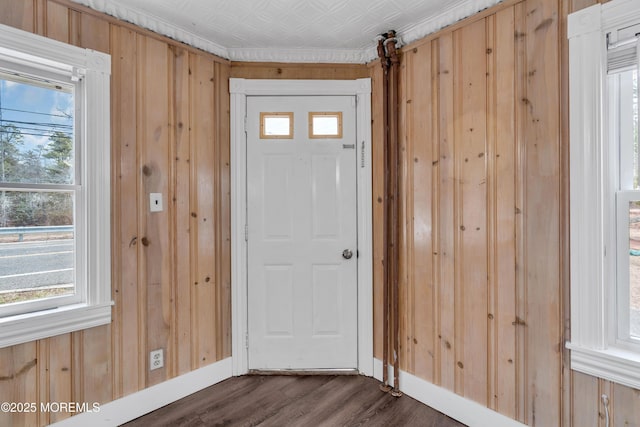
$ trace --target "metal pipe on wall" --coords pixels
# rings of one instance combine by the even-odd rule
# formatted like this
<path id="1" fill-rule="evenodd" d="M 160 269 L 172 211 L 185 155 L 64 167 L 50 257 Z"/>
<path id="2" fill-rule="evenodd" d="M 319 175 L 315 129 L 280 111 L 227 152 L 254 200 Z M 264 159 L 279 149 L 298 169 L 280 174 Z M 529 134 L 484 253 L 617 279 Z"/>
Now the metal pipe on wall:
<path id="1" fill-rule="evenodd" d="M 378 41 L 378 52 L 384 72 L 383 83 L 384 153 L 385 174 L 384 189 L 384 222 L 385 226 L 383 239 L 384 249 L 383 320 L 383 384 L 379 387 L 384 391 L 390 391 L 393 396 L 398 397 L 402 395 L 399 389 L 399 248 L 399 190 L 401 150 L 398 138 L 398 86 L 399 60 L 396 44 L 395 31 L 390 31 Z M 393 347 L 392 357 L 394 368 L 394 388 L 390 387 L 388 381 L 388 361 L 390 343 Z"/>
<path id="2" fill-rule="evenodd" d="M 389 284 L 390 274 L 389 266 L 388 235 L 388 228 L 387 224 L 389 216 L 389 205 L 386 200 L 388 192 L 388 148 L 388 80 L 389 62 L 387 58 L 384 43 L 386 39 L 386 35 L 381 35 L 378 41 L 377 49 L 383 71 L 383 100 L 382 104 L 383 112 L 383 151 L 385 170 L 384 175 L 383 192 L 385 196 L 385 202 L 383 206 L 383 222 L 385 225 L 383 232 L 383 340 L 383 379 L 379 389 L 388 393 L 391 389 L 388 379 L 389 330 L 389 293 L 390 288 Z"/>

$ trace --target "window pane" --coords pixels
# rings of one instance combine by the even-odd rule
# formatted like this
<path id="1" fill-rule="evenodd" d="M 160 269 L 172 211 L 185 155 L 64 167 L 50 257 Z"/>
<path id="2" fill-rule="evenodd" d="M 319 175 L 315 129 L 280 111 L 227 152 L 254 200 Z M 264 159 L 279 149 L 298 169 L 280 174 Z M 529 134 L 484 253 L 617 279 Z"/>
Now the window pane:
<path id="1" fill-rule="evenodd" d="M 310 112 L 309 115 L 310 127 L 309 138 L 342 138 L 342 112 Z"/>
<path id="2" fill-rule="evenodd" d="M 261 139 L 289 139 L 293 138 L 293 112 L 284 112 L 280 113 L 260 113 L 260 119 Z"/>
<path id="3" fill-rule="evenodd" d="M 630 246 L 629 275 L 630 327 L 630 335 L 635 338 L 640 338 L 640 201 L 633 201 L 629 203 L 629 242 Z"/>
<path id="4" fill-rule="evenodd" d="M 74 182 L 74 99 L 72 87 L 11 75 L 0 71 L 0 182 L 15 183 L 51 183 L 70 184 Z"/>
<path id="5" fill-rule="evenodd" d="M 74 254 L 73 197 L 72 193 L 58 192 L 36 192 L 2 191 L 0 195 L 0 305 L 29 301 L 62 295 L 74 295 Z"/>
<path id="6" fill-rule="evenodd" d="M 617 100 L 614 110 L 614 127 L 619 139 L 620 184 L 620 190 L 635 190 L 640 189 L 639 170 L 640 160 L 640 151 L 638 145 L 638 80 L 637 69 L 625 71 L 611 75 L 610 78 L 618 84 L 610 87 L 617 88 L 618 94 L 612 94 Z"/>

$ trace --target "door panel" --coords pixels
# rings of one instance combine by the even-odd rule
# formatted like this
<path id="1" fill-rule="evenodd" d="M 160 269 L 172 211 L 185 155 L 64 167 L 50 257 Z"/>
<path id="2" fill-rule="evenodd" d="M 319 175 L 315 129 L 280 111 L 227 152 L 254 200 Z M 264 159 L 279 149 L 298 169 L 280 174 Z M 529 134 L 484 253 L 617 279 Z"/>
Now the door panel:
<path id="1" fill-rule="evenodd" d="M 249 369 L 332 369 L 357 368 L 357 221 L 356 203 L 355 100 L 351 96 L 323 97 L 251 97 L 247 98 L 248 287 Z M 309 112 L 342 112 L 342 137 L 321 138 L 309 136 Z M 280 139 L 259 130 L 261 113 L 293 113 L 293 137 Z M 355 255 L 348 260 L 342 256 L 345 248 Z"/>

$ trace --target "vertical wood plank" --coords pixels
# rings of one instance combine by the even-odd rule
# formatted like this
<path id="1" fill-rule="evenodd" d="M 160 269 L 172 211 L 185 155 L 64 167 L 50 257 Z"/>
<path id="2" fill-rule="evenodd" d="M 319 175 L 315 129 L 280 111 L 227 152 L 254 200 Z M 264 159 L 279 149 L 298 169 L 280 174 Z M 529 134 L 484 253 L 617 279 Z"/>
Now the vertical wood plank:
<path id="1" fill-rule="evenodd" d="M 110 30 L 110 26 L 107 21 L 86 13 L 80 13 L 76 22 L 77 28 L 76 27 L 77 35 L 75 41 L 79 46 L 106 53 L 109 53 L 110 49 L 110 38 L 109 34 Z"/>
<path id="2" fill-rule="evenodd" d="M 567 0 L 570 2 L 571 6 L 571 12 L 579 11 L 580 10 L 598 3 L 604 3 L 604 2 L 597 0 Z"/>
<path id="3" fill-rule="evenodd" d="M 515 181 L 516 219 L 515 234 L 516 254 L 515 259 L 516 281 L 516 317 L 512 321 L 516 335 L 516 419 L 521 422 L 525 422 L 527 410 L 528 385 L 527 380 L 527 330 L 524 326 L 527 310 L 527 295 L 525 258 L 526 254 L 525 239 L 525 220 L 526 202 L 525 195 L 527 182 L 524 177 L 526 172 L 525 151 L 527 116 L 527 104 L 525 100 L 527 96 L 527 86 L 525 77 L 527 68 L 526 19 L 525 1 L 514 6 L 515 26 L 514 37 L 516 54 L 515 69 L 516 81 L 515 85 L 516 97 L 516 114 Z"/>
<path id="4" fill-rule="evenodd" d="M 145 342 L 140 348 L 146 370 L 146 386 L 153 385 L 168 379 L 168 365 L 151 371 L 147 363 L 149 351 L 159 349 L 169 352 L 170 341 L 171 309 L 171 247 L 169 233 L 171 203 L 165 203 L 165 211 L 149 213 L 149 193 L 162 193 L 164 198 L 168 196 L 169 172 L 168 156 L 169 152 L 169 90 L 168 49 L 166 44 L 148 37 L 138 36 L 138 43 L 138 137 L 140 157 L 140 194 L 138 201 L 139 226 L 141 231 L 142 255 L 140 259 L 138 285 L 144 291 L 138 297 L 139 306 L 144 310 L 141 325 Z"/>
<path id="5" fill-rule="evenodd" d="M 440 366 L 441 386 L 452 391 L 457 390 L 456 385 L 457 371 L 455 358 L 457 349 L 455 312 L 456 308 L 457 284 L 455 273 L 456 245 L 455 241 L 457 220 L 455 216 L 456 174 L 455 159 L 456 155 L 454 126 L 455 122 L 454 99 L 454 49 L 458 41 L 454 42 L 454 36 L 449 32 L 438 39 L 439 43 L 439 122 L 440 138 L 438 142 L 439 146 L 439 187 L 440 191 L 438 205 L 440 221 L 438 225 L 440 238 L 438 251 L 440 263 L 439 290 L 440 326 L 439 330 L 441 362 Z"/>
<path id="6" fill-rule="evenodd" d="M 122 397 L 122 382 L 123 344 L 122 340 L 123 326 L 121 322 L 122 316 L 122 303 L 123 285 L 119 273 L 122 269 L 122 262 L 121 255 L 123 249 L 121 243 L 122 218 L 119 214 L 121 207 L 120 200 L 121 188 L 120 184 L 121 178 L 121 166 L 118 161 L 121 152 L 118 122 L 115 118 L 120 114 L 117 107 L 121 102 L 121 95 L 116 88 L 120 87 L 119 80 L 123 77 L 118 72 L 122 58 L 119 55 L 120 32 L 116 26 L 111 32 L 111 44 L 114 48 L 115 56 L 111 61 L 112 67 L 112 84 L 110 97 L 111 115 L 112 120 L 111 127 L 111 207 L 112 211 L 111 220 L 111 232 L 114 237 L 111 243 L 111 289 L 113 305 L 112 314 L 112 341 L 111 345 L 113 380 L 113 397 Z"/>
<path id="7" fill-rule="evenodd" d="M 486 174 L 486 35 L 484 19 L 456 31 L 458 43 L 456 47 L 456 91 L 455 98 L 457 114 L 455 140 L 459 149 L 456 161 L 458 172 L 457 176 L 456 215 L 459 220 L 457 236 L 456 266 L 458 270 L 458 285 L 456 314 L 458 327 L 456 331 L 457 347 L 458 390 L 466 397 L 486 405 L 487 397 L 487 308 Z"/>
<path id="8" fill-rule="evenodd" d="M 70 10 L 69 19 L 69 26 L 70 30 L 69 39 L 69 43 L 80 47 L 92 49 L 109 54 L 110 48 L 110 26 L 108 22 L 90 14 L 80 12 L 76 10 Z"/>
<path id="9" fill-rule="evenodd" d="M 414 267 L 412 254 L 414 253 L 413 240 L 413 164 L 412 160 L 414 144 L 410 128 L 412 121 L 413 108 L 408 97 L 408 90 L 400 90 L 398 100 L 398 144 L 400 144 L 400 165 L 398 187 L 398 198 L 399 202 L 398 219 L 400 230 L 400 236 L 398 242 L 398 254 L 399 258 L 398 269 L 399 278 L 398 282 L 399 314 L 399 347 L 400 369 L 413 372 L 415 359 L 413 341 L 415 321 L 415 282 L 412 274 Z M 413 55 L 401 55 L 401 62 L 398 74 L 398 88 L 412 87 L 412 69 Z"/>
<path id="10" fill-rule="evenodd" d="M 47 3 L 46 26 L 46 36 L 53 39 L 66 43 L 69 43 L 69 12 L 68 8 L 54 1 L 49 0 Z"/>
<path id="11" fill-rule="evenodd" d="M 48 365 L 48 389 L 46 390 L 47 400 L 41 397 L 40 402 L 68 402 L 72 401 L 72 390 L 71 367 L 72 363 L 71 342 L 71 334 L 65 334 L 53 337 L 47 339 L 48 353 L 48 358 L 46 362 Z M 48 415 L 48 422 L 52 423 L 60 421 L 71 416 L 69 412 L 54 412 L 41 415 Z"/>
<path id="12" fill-rule="evenodd" d="M 486 153 L 486 197 L 487 272 L 487 403 L 488 407 L 495 410 L 497 405 L 497 371 L 496 367 L 497 349 L 496 324 L 495 320 L 497 291 L 496 280 L 497 246 L 496 231 L 497 227 L 496 190 L 496 180 L 497 120 L 496 112 L 498 95 L 496 91 L 497 85 L 496 52 L 496 15 L 490 15 L 485 19 L 486 45 Z"/>
<path id="13" fill-rule="evenodd" d="M 432 346 L 433 350 L 433 382 L 441 385 L 441 344 L 438 338 L 441 330 L 440 283 L 440 237 L 441 231 L 439 227 L 440 219 L 440 161 L 440 118 L 439 114 L 440 106 L 439 98 L 440 94 L 439 63 L 440 52 L 438 39 L 430 42 L 430 59 L 431 105 L 431 167 L 431 197 L 429 201 L 431 205 L 431 244 L 431 263 L 432 303 L 431 307 L 433 326 Z"/>
<path id="14" fill-rule="evenodd" d="M 383 140 L 384 131 L 383 127 L 382 92 L 384 74 L 379 62 L 375 61 L 370 68 L 372 83 L 372 173 L 373 210 L 373 292 L 374 334 L 374 358 L 383 359 L 383 336 L 382 332 L 383 318 L 383 303 L 382 299 L 383 289 L 383 258 L 384 248 L 383 243 L 384 221 L 383 215 L 384 169 Z"/>
<path id="15" fill-rule="evenodd" d="M 193 189 L 191 230 L 193 230 L 192 239 L 195 251 L 195 269 L 193 273 L 193 287 L 195 323 L 194 353 L 197 367 L 205 366 L 216 359 L 216 315 L 215 310 L 216 304 L 215 243 L 215 204 L 217 179 L 214 172 L 215 158 L 215 132 L 213 121 L 215 115 L 214 92 L 214 64 L 199 55 L 190 54 L 191 79 L 191 117 L 192 181 L 191 188 Z"/>
<path id="16" fill-rule="evenodd" d="M 412 223 L 410 238 L 413 242 L 412 264 L 411 279 L 413 283 L 414 325 L 411 339 L 414 350 L 413 373 L 429 381 L 434 381 L 434 322 L 433 309 L 434 305 L 432 249 L 432 171 L 433 167 L 432 146 L 435 145 L 429 127 L 432 121 L 432 112 L 431 45 L 425 44 L 408 53 L 411 57 L 411 69 L 409 75 L 411 79 L 408 103 L 411 113 L 408 135 L 412 146 L 412 156 L 407 159 L 412 166 L 412 207 L 410 219 Z"/>
<path id="17" fill-rule="evenodd" d="M 597 396 L 599 404 L 598 409 L 599 414 L 598 421 L 599 422 L 598 427 L 607 427 L 606 413 L 608 408 L 609 416 L 609 425 L 616 425 L 615 412 L 613 409 L 612 402 L 616 399 L 613 388 L 613 383 L 603 379 L 598 379 L 598 389 Z M 605 402 L 602 396 L 607 396 L 608 400 L 608 405 L 605 409 Z"/>
<path id="18" fill-rule="evenodd" d="M 634 389 L 620 385 L 612 384 L 613 392 L 610 397 L 610 410 L 615 421 L 611 425 L 617 426 L 640 427 L 640 390 Z M 574 387 L 575 392 L 579 392 L 578 388 Z M 580 424 L 574 423 L 574 427 Z"/>
<path id="19" fill-rule="evenodd" d="M 176 67 L 173 46 L 166 44 L 167 78 L 167 150 L 166 154 L 167 162 L 167 190 L 163 197 L 165 201 L 165 210 L 167 210 L 167 233 L 168 237 L 167 258 L 170 263 L 168 270 L 167 284 L 163 288 L 163 300 L 167 302 L 163 314 L 168 334 L 167 339 L 168 344 L 164 354 L 166 370 L 165 375 L 167 379 L 172 378 L 176 375 L 176 363 L 178 350 L 175 346 L 177 341 L 177 326 L 176 322 L 177 312 L 176 302 L 177 286 L 175 279 L 176 265 L 175 261 L 176 247 L 176 214 L 173 195 L 176 181 L 177 166 L 175 160 L 177 153 L 177 146 L 176 99 Z"/>
<path id="20" fill-rule="evenodd" d="M 80 379 L 82 386 L 82 399 L 77 402 L 90 404 L 97 403 L 105 403 L 113 400 L 112 386 L 111 355 L 110 351 L 105 350 L 109 348 L 111 341 L 111 325 L 105 325 L 88 329 L 82 331 L 83 336 L 82 343 L 83 346 L 82 357 L 79 361 L 82 365 L 82 378 Z"/>
<path id="21" fill-rule="evenodd" d="M 0 392 L 0 402 L 19 403 L 25 403 L 38 402 L 38 365 L 36 342 L 31 342 L 0 349 Z M 0 411 L 0 425 L 7 426 L 30 426 L 38 424 L 38 413 L 27 411 L 20 412 Z"/>
<path id="22" fill-rule="evenodd" d="M 175 321 L 176 338 L 175 371 L 178 376 L 192 370 L 191 357 L 191 341 L 192 337 L 191 320 L 192 279 L 191 274 L 191 260 L 192 256 L 190 242 L 191 236 L 190 225 L 191 221 L 190 198 L 191 193 L 190 180 L 190 155 L 191 145 L 189 128 L 190 124 L 189 81 L 189 54 L 185 49 L 172 48 L 174 68 L 175 124 L 175 170 L 173 194 L 172 200 L 174 205 L 175 219 L 175 251 L 173 258 L 175 265 L 174 271 L 176 316 Z"/>
<path id="23" fill-rule="evenodd" d="M 49 339 L 41 339 L 36 342 L 37 360 L 38 362 L 36 366 L 38 378 L 36 383 L 37 405 L 41 405 L 41 403 L 45 403 L 50 401 L 49 394 L 50 390 L 49 347 Z M 37 410 L 37 425 L 40 426 L 50 425 L 50 413 Z"/>
<path id="24" fill-rule="evenodd" d="M 560 148 L 559 103 L 560 103 L 558 11 L 558 2 L 545 0 L 526 0 L 527 93 L 526 98 L 527 109 L 524 148 L 526 152 L 525 188 L 524 192 L 526 221 L 524 231 L 527 304 L 527 314 L 523 319 L 527 329 L 527 382 L 529 391 L 526 421 L 530 424 L 543 425 L 556 425 L 560 422 L 561 388 L 561 366 L 562 338 L 560 308 L 560 175 L 559 164 Z"/>
<path id="25" fill-rule="evenodd" d="M 216 173 L 218 177 L 218 185 L 217 189 L 218 197 L 217 217 L 216 224 L 218 228 L 217 239 L 218 246 L 216 260 L 217 287 L 218 291 L 216 298 L 217 306 L 217 326 L 216 335 L 217 361 L 231 356 L 231 219 L 230 154 L 230 122 L 229 67 L 219 63 L 215 63 L 215 95 L 216 109 L 215 126 L 217 130 L 216 146 L 218 152 Z"/>
<path id="26" fill-rule="evenodd" d="M 47 34 L 46 28 L 47 24 L 47 18 L 48 10 L 47 12 L 48 4 L 48 0 L 34 0 L 34 28 L 33 32 L 41 36 L 46 36 Z"/>
<path id="27" fill-rule="evenodd" d="M 560 295 L 561 299 L 560 306 L 563 321 L 562 328 L 562 342 L 571 342 L 571 310 L 570 301 L 571 289 L 570 266 L 570 193 L 569 171 L 570 166 L 569 143 L 569 127 L 570 123 L 569 102 L 569 41 L 567 36 L 568 18 L 571 8 L 571 0 L 560 0 L 560 14 L 561 18 L 559 23 L 560 39 L 560 76 L 561 152 L 560 156 L 561 180 L 560 198 L 561 204 L 561 264 Z M 570 351 L 564 347 L 561 354 L 562 362 L 562 370 L 561 421 L 562 425 L 571 425 L 571 395 L 572 391 Z"/>
<path id="28" fill-rule="evenodd" d="M 114 373 L 116 379 L 114 393 L 116 397 L 127 395 L 145 387 L 145 360 L 141 356 L 146 349 L 139 344 L 145 335 L 140 322 L 138 277 L 139 273 L 138 266 L 142 245 L 138 227 L 138 178 L 139 174 L 137 133 L 138 129 L 137 86 L 137 50 L 138 44 L 136 34 L 128 29 L 114 26 L 112 33 L 113 52 L 112 57 L 112 141 L 114 153 L 113 165 L 115 169 L 113 210 L 115 214 L 113 224 L 115 267 L 113 286 L 115 303 L 114 312 Z"/>
<path id="29" fill-rule="evenodd" d="M 84 356 L 83 331 L 71 332 L 71 353 L 72 357 L 71 372 L 71 393 L 73 401 L 84 402 L 84 388 L 83 384 L 84 374 L 84 363 L 83 365 Z"/>
<path id="30" fill-rule="evenodd" d="M 597 426 L 599 423 L 599 405 L 600 398 L 598 394 L 598 379 L 578 372 L 573 372 L 572 377 L 572 388 L 574 391 L 571 404 L 572 420 L 572 426 Z"/>
<path id="31" fill-rule="evenodd" d="M 494 200 L 494 254 L 493 258 L 495 309 L 493 313 L 495 336 L 495 395 L 497 411 L 512 418 L 516 418 L 516 379 L 515 328 L 513 324 L 515 318 L 516 292 L 516 274 L 515 219 L 516 211 L 515 188 L 516 141 L 515 126 L 515 71 L 514 8 L 508 8 L 497 13 L 495 20 L 495 47 L 493 53 L 495 68 L 495 124 L 496 128 L 495 143 L 495 151 L 491 157 L 494 162 L 494 178 L 493 182 Z"/>
<path id="32" fill-rule="evenodd" d="M 35 32 L 35 19 L 36 11 L 35 0 L 13 0 L 11 1 L 3 1 L 0 5 L 0 23 L 30 32 Z"/>

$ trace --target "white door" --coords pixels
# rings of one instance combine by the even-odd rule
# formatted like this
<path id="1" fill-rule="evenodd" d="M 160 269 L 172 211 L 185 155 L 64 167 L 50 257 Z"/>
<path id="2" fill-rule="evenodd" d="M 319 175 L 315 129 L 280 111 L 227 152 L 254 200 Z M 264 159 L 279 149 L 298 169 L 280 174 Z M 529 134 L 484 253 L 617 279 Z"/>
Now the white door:
<path id="1" fill-rule="evenodd" d="M 254 370 L 285 369 L 304 370 L 357 368 L 357 205 L 356 182 L 356 116 L 355 97 L 351 96 L 247 96 L 248 308 L 248 367 Z"/>

